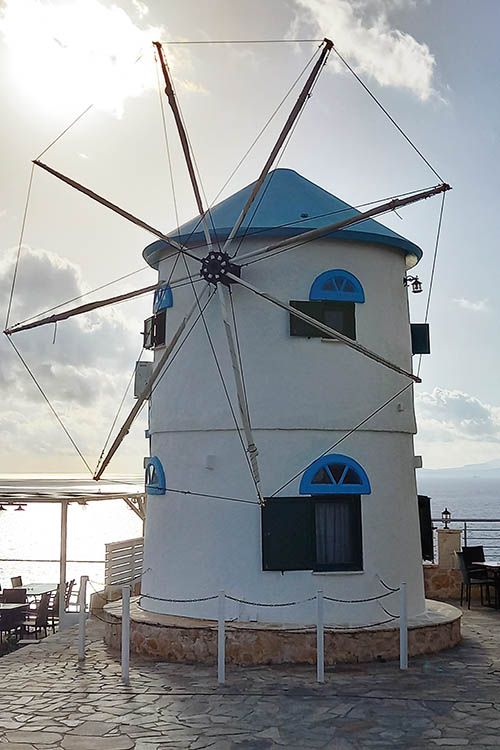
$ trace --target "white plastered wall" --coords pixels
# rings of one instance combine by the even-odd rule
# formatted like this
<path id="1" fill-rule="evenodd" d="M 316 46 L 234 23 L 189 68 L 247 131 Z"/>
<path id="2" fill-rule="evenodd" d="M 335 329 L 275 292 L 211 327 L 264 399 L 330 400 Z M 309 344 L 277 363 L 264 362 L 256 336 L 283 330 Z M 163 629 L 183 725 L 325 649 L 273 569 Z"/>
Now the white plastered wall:
<path id="1" fill-rule="evenodd" d="M 414 415 L 411 387 L 334 450 L 356 458 L 369 475 L 373 493 L 362 498 L 364 572 L 360 573 L 263 572 L 261 563 L 260 510 L 257 505 L 173 493 L 149 498 L 146 528 L 144 593 L 157 598 L 143 597 L 142 606 L 152 611 L 215 617 L 213 602 L 185 605 L 157 601 L 161 598 L 191 598 L 215 593 L 220 589 L 244 599 L 263 602 L 301 600 L 313 595 L 319 587 L 330 596 L 352 599 L 384 592 L 378 576 L 392 585 L 407 580 L 410 615 L 424 611 L 421 557 L 413 456 Z M 236 285 L 232 288 L 249 403 L 261 467 L 264 495 L 273 492 L 409 382 L 404 378 L 338 343 L 289 337 L 288 314 Z M 150 413 L 151 453 L 162 460 L 169 488 L 234 497 L 255 502 L 256 496 L 202 324 L 200 320 L 153 395 Z M 343 268 L 355 274 L 365 289 L 366 303 L 356 305 L 357 340 L 406 369 L 412 368 L 406 294 L 403 288 L 404 255 L 390 248 L 320 240 L 244 268 L 241 273 L 251 283 L 285 300 L 306 299 L 315 276 L 330 268 Z M 280 609 L 235 605 L 231 616 L 279 622 L 311 622 L 315 616 L 312 604 Z M 340 624 L 367 624 L 386 618 L 378 604 L 327 606 L 327 621 Z M 211 301 L 205 316 L 234 404 L 234 387 L 217 297 Z M 174 306 L 168 313 L 168 331 L 170 336 L 193 301 L 193 290 L 187 286 L 174 291 Z M 168 278 L 170 260 L 160 265 L 160 278 Z M 281 494 L 298 494 L 298 479 Z M 240 252 L 248 252 L 254 246 L 248 241 Z M 203 281 L 195 286 L 200 293 Z"/>

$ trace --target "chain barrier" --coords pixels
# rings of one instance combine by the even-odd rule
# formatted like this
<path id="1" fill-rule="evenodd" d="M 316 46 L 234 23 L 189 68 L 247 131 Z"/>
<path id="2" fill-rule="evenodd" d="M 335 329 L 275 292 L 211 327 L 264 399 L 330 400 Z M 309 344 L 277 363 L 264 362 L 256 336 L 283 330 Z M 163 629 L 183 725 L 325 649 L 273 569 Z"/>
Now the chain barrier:
<path id="1" fill-rule="evenodd" d="M 141 592 L 140 598 L 144 598 L 143 597 L 151 599 L 155 601 L 161 601 L 169 603 L 188 603 L 203 602 L 218 599 L 217 595 L 213 595 L 204 597 L 183 599 L 167 598 L 157 597 Z"/>
<path id="2" fill-rule="evenodd" d="M 383 605 L 379 603 L 380 608 L 381 607 L 385 614 L 386 614 L 394 619 L 399 619 L 399 615 L 394 615 L 387 610 Z"/>
<path id="3" fill-rule="evenodd" d="M 376 576 L 384 588 L 385 588 L 389 591 L 394 593 L 395 592 L 400 591 L 400 587 L 396 588 L 392 587 L 385 583 L 381 577 L 377 574 Z"/>
<path id="4" fill-rule="evenodd" d="M 363 603 L 377 601 L 387 597 L 400 590 L 395 588 L 393 591 L 389 591 L 386 593 L 376 596 L 360 599 L 355 599 L 347 600 L 335 598 L 324 595 L 323 598 L 328 601 L 338 603 L 348 604 L 359 603 Z"/>
<path id="5" fill-rule="evenodd" d="M 225 594 L 225 598 L 229 600 L 247 605 L 263 607 L 284 607 L 293 606 L 305 603 L 316 600 L 316 595 L 303 600 L 294 601 L 290 602 L 272 603 L 255 602 L 247 600 L 232 596 L 228 594 Z"/>
<path id="6" fill-rule="evenodd" d="M 316 678 L 318 683 L 325 682 L 325 634 L 339 632 L 368 630 L 384 626 L 399 620 L 400 670 L 408 669 L 408 632 L 406 583 L 402 583 L 397 588 L 389 586 L 377 575 L 379 581 L 386 591 L 378 595 L 356 599 L 343 599 L 327 596 L 319 589 L 315 595 L 304 599 L 285 602 L 257 602 L 230 595 L 222 591 L 210 596 L 183 598 L 174 598 L 158 597 L 144 593 L 140 595 L 139 602 L 144 597 L 155 601 L 178 604 L 184 604 L 213 601 L 218 601 L 216 624 L 209 627 L 215 627 L 217 634 L 217 677 L 219 684 L 224 684 L 226 663 L 226 624 L 234 621 L 226 615 L 225 605 L 226 601 L 257 607 L 279 608 L 296 606 L 316 601 L 316 625 L 295 626 L 282 631 L 284 635 L 316 633 Z M 336 604 L 356 604 L 377 602 L 388 618 L 362 625 L 325 624 L 323 605 L 324 600 Z M 130 685 L 130 642 L 131 632 L 130 585 L 142 579 L 140 576 L 107 589 L 122 588 L 122 618 L 109 618 L 93 613 L 94 618 L 107 625 L 121 627 L 121 651 L 122 681 L 124 685 Z M 400 596 L 400 616 L 395 615 L 385 608 L 381 601 L 398 592 Z M 79 660 L 85 658 L 85 630 L 83 622 L 79 644 L 80 653 Z M 177 624 L 178 629 L 191 630 L 191 626 Z M 94 592 L 99 594 L 93 583 L 87 579 Z"/>

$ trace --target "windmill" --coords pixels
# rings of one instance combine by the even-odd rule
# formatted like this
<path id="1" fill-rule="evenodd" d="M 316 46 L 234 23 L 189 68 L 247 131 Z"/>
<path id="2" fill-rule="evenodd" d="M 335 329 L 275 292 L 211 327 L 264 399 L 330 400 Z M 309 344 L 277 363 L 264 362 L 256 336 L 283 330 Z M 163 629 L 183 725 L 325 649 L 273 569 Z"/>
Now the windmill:
<path id="1" fill-rule="evenodd" d="M 290 299 L 298 278 L 288 287 L 287 278 L 317 264 L 321 277 L 352 305 L 360 302 L 356 287 L 357 277 L 344 269 L 325 267 L 325 256 L 332 243 L 340 242 L 339 258 L 346 264 L 345 239 L 385 247 L 384 254 L 373 249 L 371 258 L 401 285 L 397 314 L 402 315 L 404 268 L 413 266 L 421 253 L 417 247 L 373 221 L 378 216 L 450 190 L 446 183 L 391 200 L 359 213 L 345 204 L 337 220 L 315 222 L 306 211 L 302 226 L 297 216 L 280 238 L 269 225 L 260 235 L 248 231 L 252 220 L 282 176 L 287 190 L 306 189 L 303 179 L 273 168 L 331 52 L 334 44 L 325 38 L 310 73 L 256 181 L 239 195 L 232 213 L 233 224 L 222 231 L 215 217 L 218 209 L 204 206 L 192 151 L 161 44 L 154 43 L 199 214 L 186 230 L 168 235 L 37 159 L 34 164 L 158 238 L 144 251 L 149 263 L 160 270 L 159 283 L 5 329 L 8 336 L 155 291 L 156 313 L 167 310 L 176 322 L 170 335 L 155 347 L 155 361 L 143 390 L 93 475 L 99 481 L 144 404 L 150 402 L 150 438 L 157 442 L 146 465 L 148 498 L 145 559 L 149 577 L 143 581 L 142 606 L 149 611 L 210 617 L 212 603 L 202 606 L 168 600 L 239 586 L 239 593 L 279 600 L 281 591 L 306 597 L 316 585 L 303 571 L 341 573 L 345 578 L 331 578 L 326 585 L 332 593 L 349 591 L 352 586 L 345 573 L 362 572 L 357 586 L 362 592 L 380 574 L 387 576 L 408 550 L 411 612 L 423 612 L 423 591 L 416 563 L 416 507 L 410 507 L 408 498 L 415 494 L 413 467 L 408 464 L 413 404 L 405 399 L 419 376 L 412 373 L 408 339 L 401 342 L 404 363 L 361 342 L 352 332 L 331 324 L 339 310 L 331 306 L 328 319 L 312 315 L 310 306 Z M 249 397 L 249 377 L 243 362 L 242 330 L 253 336 L 252 327 L 241 323 L 241 309 L 252 321 L 257 304 L 276 320 L 289 316 L 290 331 L 300 323 L 303 340 L 318 336 L 337 345 L 316 355 L 312 370 L 334 359 L 342 361 L 343 377 L 335 399 L 323 402 L 326 409 L 339 400 L 348 382 L 379 395 L 381 380 L 395 387 L 381 408 L 401 397 L 398 407 L 410 417 L 401 432 L 402 457 L 396 473 L 404 495 L 405 511 L 396 525 L 399 539 L 387 534 L 397 548 L 372 557 L 379 562 L 366 570 L 360 552 L 354 564 L 311 563 L 313 537 L 296 534 L 301 527 L 313 529 L 318 545 L 318 515 L 344 512 L 338 502 L 325 510 L 325 497 L 371 494 L 374 473 L 366 473 L 360 460 L 330 451 L 345 438 L 317 452 L 317 435 L 297 450 L 287 434 L 281 445 L 280 431 L 292 433 L 292 427 L 262 427 L 254 415 L 257 399 L 264 394 L 262 375 L 267 363 L 255 363 L 260 354 L 254 340 L 245 357 L 255 359 L 248 367 L 260 384 Z M 169 403 L 165 393 L 171 368 L 174 372 L 184 356 L 184 365 L 175 377 L 177 396 L 188 380 L 198 404 L 204 438 L 199 440 L 191 423 L 182 427 L 156 426 Z M 199 378 L 201 325 L 208 339 L 208 350 L 214 358 L 233 425 L 230 429 L 210 408 L 214 385 Z M 288 259 L 283 284 L 263 283 L 262 264 L 271 264 L 274 274 L 278 257 Z M 188 453 L 196 456 L 201 469 L 186 475 L 186 483 L 171 481 Z M 345 504 L 356 509 L 347 523 L 361 551 L 361 502 Z M 283 496 L 283 490 L 300 477 L 301 494 L 320 498 L 322 502 L 298 503 L 298 496 Z M 295 410 L 293 398 L 286 404 L 275 376 L 270 389 L 280 406 L 280 417 Z M 220 363 L 210 330 L 210 321 L 225 342 L 224 367 Z M 354 625 L 373 619 L 373 612 L 355 613 L 351 609 L 340 616 Z M 352 421 L 320 428 L 328 437 L 343 431 L 353 434 Z M 309 615 L 306 604 L 291 615 L 293 622 L 306 622 Z M 260 512 L 245 530 L 246 513 L 254 504 Z M 393 498 L 379 517 L 385 518 L 394 509 L 397 489 L 391 488 Z M 276 479 L 287 469 L 294 477 L 276 489 Z M 251 605 L 241 617 L 261 619 L 262 615 Z M 263 350 L 269 358 L 278 340 L 270 338 Z M 185 276 L 173 277 L 178 260 L 184 264 Z M 379 430 L 392 439 L 399 429 L 392 427 Z M 217 481 L 205 481 L 206 471 L 219 475 Z M 297 560 L 294 545 L 302 546 L 303 560 Z M 221 509 L 224 501 L 232 501 L 231 514 Z M 215 512 L 212 505 L 200 499 L 222 501 Z M 195 542 L 189 535 L 200 519 Z M 290 343 L 280 330 L 280 346 Z M 184 414 L 170 413 L 181 425 Z M 283 528 L 290 539 L 283 550 Z M 235 457 L 234 445 L 240 452 L 241 466 Z M 310 455 L 303 467 L 298 456 Z M 186 366 L 190 344 L 192 367 Z M 270 617 L 281 623 L 283 612 Z M 379 542 L 384 543 L 382 529 L 377 530 Z M 315 421 L 322 406 L 315 403 Z M 275 541 L 280 523 L 282 540 Z M 232 533 L 228 552 L 225 536 Z M 269 291 L 274 285 L 285 294 Z M 242 480 L 241 465 L 248 475 Z M 227 437 L 235 444 L 228 448 Z"/>

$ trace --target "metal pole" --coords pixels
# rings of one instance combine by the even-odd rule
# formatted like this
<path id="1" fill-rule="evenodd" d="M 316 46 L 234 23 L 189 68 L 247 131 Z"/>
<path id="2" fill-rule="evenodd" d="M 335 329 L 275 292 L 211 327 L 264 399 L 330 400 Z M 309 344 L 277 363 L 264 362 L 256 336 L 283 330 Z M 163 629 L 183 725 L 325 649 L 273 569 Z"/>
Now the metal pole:
<path id="1" fill-rule="evenodd" d="M 316 642 L 317 650 L 317 683 L 324 683 L 324 608 L 323 591 L 318 589 L 316 598 L 317 604 Z"/>
<path id="2" fill-rule="evenodd" d="M 130 656 L 130 599 L 131 589 L 130 585 L 124 585 L 122 588 L 122 620 L 121 643 L 121 657 L 122 679 L 123 684 L 127 686 L 130 684 L 129 672 Z"/>
<path id="3" fill-rule="evenodd" d="M 84 575 L 80 577 L 80 584 L 78 601 L 79 607 L 79 622 L 78 645 L 78 661 L 85 661 L 85 639 L 86 617 L 86 589 L 88 580 L 88 576 Z"/>
<path id="4" fill-rule="evenodd" d="M 401 581 L 400 586 L 400 619 L 399 623 L 400 631 L 400 669 L 405 671 L 408 667 L 408 635 L 407 612 L 407 600 L 406 583 Z"/>
<path id="5" fill-rule="evenodd" d="M 467 547 L 467 523 L 468 522 L 464 521 L 464 546 Z"/>
<path id="6" fill-rule="evenodd" d="M 218 684 L 224 684 L 225 680 L 225 593 L 222 589 L 218 595 L 218 619 L 217 642 L 217 666 Z"/>
<path id="7" fill-rule="evenodd" d="M 61 503 L 60 536 L 60 559 L 59 582 L 59 610 L 58 614 L 59 620 L 59 628 L 64 630 L 65 605 L 65 601 L 67 569 L 67 536 L 68 508 L 69 502 L 64 499 Z"/>

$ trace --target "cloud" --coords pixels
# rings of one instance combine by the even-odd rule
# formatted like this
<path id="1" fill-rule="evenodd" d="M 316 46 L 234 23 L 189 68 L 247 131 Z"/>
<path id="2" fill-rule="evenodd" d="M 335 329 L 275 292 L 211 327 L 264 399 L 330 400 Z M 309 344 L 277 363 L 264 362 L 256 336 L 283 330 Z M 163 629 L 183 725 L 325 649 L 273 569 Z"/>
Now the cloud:
<path id="1" fill-rule="evenodd" d="M 451 442 L 457 440 L 493 442 L 500 442 L 500 407 L 484 403 L 477 398 L 461 391 L 436 388 L 431 392 L 417 394 L 416 401 L 416 409 L 419 428 L 419 438 L 425 441 L 434 442 Z"/>
<path id="2" fill-rule="evenodd" d="M 147 5 L 143 2 L 140 1 L 142 0 L 132 0 L 132 3 L 136 11 L 139 18 L 141 19 L 145 17 L 145 16 L 149 14 L 149 9 Z"/>
<path id="3" fill-rule="evenodd" d="M 411 35 L 392 26 L 389 19 L 391 11 L 403 7 L 415 7 L 415 3 L 410 0 L 332 0 L 294 0 L 298 13 L 293 22 L 294 31 L 305 25 L 321 36 L 330 37 L 341 53 L 358 72 L 367 76 L 382 86 L 389 86 L 409 90 L 422 101 L 426 101 L 435 92 L 432 85 L 436 61 L 428 46 L 419 42 Z"/>
<path id="4" fill-rule="evenodd" d="M 58 413 L 85 454 L 95 461 L 99 453 L 128 382 L 140 347 L 138 332 L 141 328 L 141 320 L 116 308 L 103 308 L 90 314 L 59 323 L 56 338 L 53 344 L 54 325 L 14 335 L 13 339 Z M 53 461 L 51 469 L 59 468 L 58 457 L 63 456 L 72 461 L 71 468 L 81 470 L 81 466 L 70 443 L 55 420 L 30 377 L 6 339 L 0 339 L 0 389 L 2 396 L 0 407 L 0 454 L 5 462 L 1 469 L 8 470 L 13 455 L 24 455 L 23 471 L 27 470 L 32 457 L 46 455 Z M 78 266 L 48 251 L 23 247 L 12 308 L 11 324 L 57 304 L 61 299 L 76 297 L 83 292 L 82 274 Z M 0 300 L 9 298 L 15 253 L 11 251 L 4 255 L 0 263 Z M 131 467 L 140 471 L 141 456 L 145 450 L 142 430 L 144 425 L 140 420 L 131 438 L 126 440 L 124 455 L 133 455 L 139 465 Z M 130 408 L 133 398 L 130 392 L 125 411 Z"/>
<path id="5" fill-rule="evenodd" d="M 156 86 L 151 41 L 165 38 L 165 30 L 161 27 L 149 26 L 142 28 L 135 24 L 127 13 L 116 5 L 93 0 L 75 0 L 65 3 L 56 3 L 39 0 L 5 0 L 0 16 L 0 32 L 5 40 L 11 61 L 10 70 L 15 72 L 18 95 L 37 99 L 45 110 L 74 112 L 91 103 L 120 117 L 127 98 L 140 96 L 143 92 Z M 135 2 L 140 18 L 146 15 L 147 7 L 141 2 Z"/>
<path id="6" fill-rule="evenodd" d="M 475 302 L 471 300 L 464 298 L 457 298 L 452 301 L 462 308 L 474 312 L 483 312 L 488 310 L 488 299 L 479 300 Z"/>

